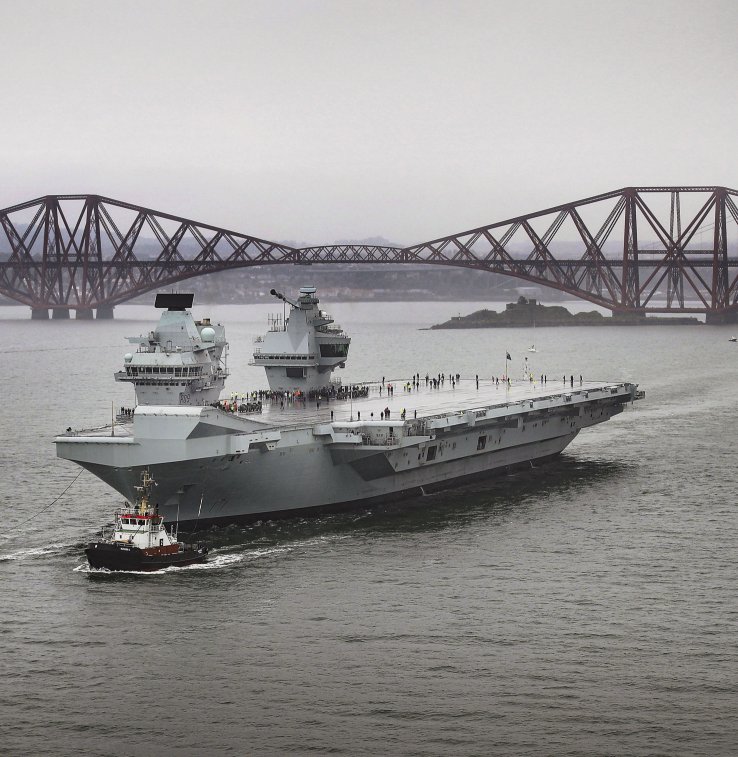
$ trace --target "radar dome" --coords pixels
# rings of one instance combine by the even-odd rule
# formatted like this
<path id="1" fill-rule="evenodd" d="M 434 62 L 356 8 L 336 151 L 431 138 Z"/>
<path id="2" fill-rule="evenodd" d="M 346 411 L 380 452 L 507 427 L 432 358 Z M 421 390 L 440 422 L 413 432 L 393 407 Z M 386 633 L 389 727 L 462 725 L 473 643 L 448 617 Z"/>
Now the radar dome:
<path id="1" fill-rule="evenodd" d="M 215 342 L 215 332 L 213 328 L 209 327 L 204 327 L 201 332 L 201 337 L 204 342 Z"/>
<path id="2" fill-rule="evenodd" d="M 124 359 L 125 363 L 129 363 L 132 361 L 133 357 L 134 356 L 130 353 L 126 353 L 124 356 Z"/>

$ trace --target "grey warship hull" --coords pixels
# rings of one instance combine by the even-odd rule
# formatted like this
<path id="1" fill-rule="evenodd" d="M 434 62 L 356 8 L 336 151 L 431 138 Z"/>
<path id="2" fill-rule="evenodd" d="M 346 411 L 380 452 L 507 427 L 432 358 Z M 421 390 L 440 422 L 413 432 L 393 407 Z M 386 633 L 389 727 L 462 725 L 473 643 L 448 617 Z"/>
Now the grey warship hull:
<path id="1" fill-rule="evenodd" d="M 581 430 L 608 420 L 640 396 L 635 384 L 587 382 L 580 386 L 538 391 L 527 381 L 508 389 L 492 382 L 467 382 L 437 390 L 419 387 L 413 392 L 389 398 L 373 386 L 365 399 L 348 403 L 297 403 L 285 408 L 275 407 L 257 418 L 230 413 L 213 407 L 176 407 L 138 406 L 129 425 L 99 431 L 70 433 L 56 438 L 58 456 L 75 461 L 131 500 L 143 469 L 148 468 L 157 481 L 156 501 L 168 519 L 177 513 L 180 523 L 226 523 L 325 508 L 349 507 L 416 494 L 555 456 L 565 449 Z M 400 418 L 401 406 L 413 413 L 413 419 Z"/>

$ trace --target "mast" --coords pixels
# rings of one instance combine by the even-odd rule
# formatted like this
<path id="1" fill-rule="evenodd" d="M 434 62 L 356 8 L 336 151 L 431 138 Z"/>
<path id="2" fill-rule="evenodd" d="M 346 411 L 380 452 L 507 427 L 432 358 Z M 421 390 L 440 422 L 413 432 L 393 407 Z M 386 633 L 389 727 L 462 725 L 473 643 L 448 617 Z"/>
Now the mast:
<path id="1" fill-rule="evenodd" d="M 142 478 L 141 485 L 134 487 L 139 493 L 137 508 L 136 507 L 137 513 L 142 515 L 147 514 L 150 508 L 150 495 L 153 488 L 156 484 L 152 476 L 150 476 L 148 468 L 145 468 L 142 473 Z"/>

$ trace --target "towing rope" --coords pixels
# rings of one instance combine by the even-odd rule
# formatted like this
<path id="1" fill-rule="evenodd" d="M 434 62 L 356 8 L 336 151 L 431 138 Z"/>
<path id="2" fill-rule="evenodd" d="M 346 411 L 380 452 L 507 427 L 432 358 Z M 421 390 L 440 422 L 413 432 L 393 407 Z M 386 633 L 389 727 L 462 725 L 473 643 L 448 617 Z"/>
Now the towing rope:
<path id="1" fill-rule="evenodd" d="M 63 491 L 51 502 L 32 515 L 24 521 L 23 521 L 14 528 L 5 533 L 12 533 L 28 523 L 50 508 L 60 500 L 65 495 L 80 476 L 84 472 L 84 468 L 81 468 L 77 474 Z"/>

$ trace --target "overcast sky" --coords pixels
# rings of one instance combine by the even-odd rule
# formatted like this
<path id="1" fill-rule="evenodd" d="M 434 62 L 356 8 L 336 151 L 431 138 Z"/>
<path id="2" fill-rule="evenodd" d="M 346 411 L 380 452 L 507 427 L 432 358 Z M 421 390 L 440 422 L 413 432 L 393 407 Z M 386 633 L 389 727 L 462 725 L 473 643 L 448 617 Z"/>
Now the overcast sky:
<path id="1" fill-rule="evenodd" d="M 357 2 L 192 2 L 95 2 L 0 0 L 2 71 L 0 208 L 52 193 L 97 193 L 270 239 L 321 242 L 381 235 L 399 244 L 418 242 L 628 185 L 713 184 L 738 187 L 738 104 L 733 77 L 738 59 L 738 1 L 497 2 Z"/>

